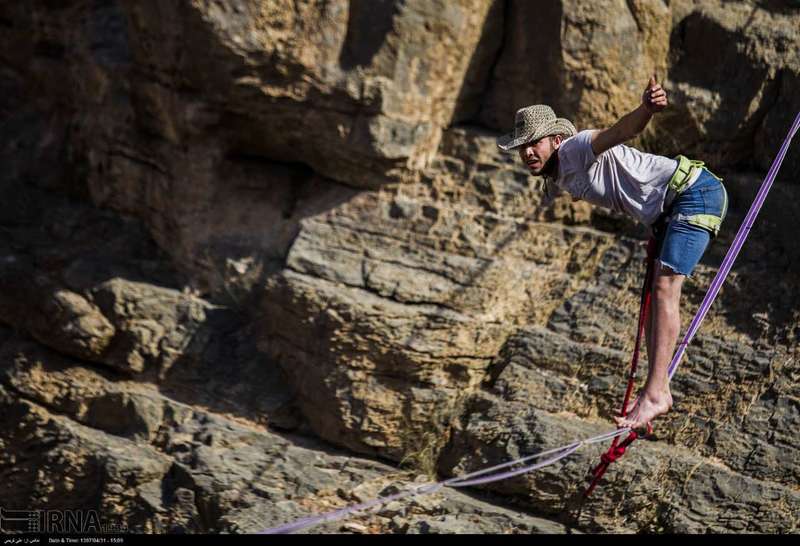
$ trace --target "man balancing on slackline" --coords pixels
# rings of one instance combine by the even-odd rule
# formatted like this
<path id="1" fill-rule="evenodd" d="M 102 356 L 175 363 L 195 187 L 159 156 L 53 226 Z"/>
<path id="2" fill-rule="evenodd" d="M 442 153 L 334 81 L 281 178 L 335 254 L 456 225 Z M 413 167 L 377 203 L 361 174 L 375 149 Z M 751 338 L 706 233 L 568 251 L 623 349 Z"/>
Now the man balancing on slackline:
<path id="1" fill-rule="evenodd" d="M 544 176 L 546 197 L 550 199 L 562 190 L 576 198 L 626 214 L 650 227 L 659 242 L 652 286 L 652 306 L 646 328 L 649 369 L 645 385 L 627 416 L 615 418 L 620 427 L 643 428 L 656 417 L 669 411 L 672 405 L 667 372 L 680 330 L 679 304 L 682 284 L 701 258 L 711 238 L 716 235 L 727 211 L 727 194 L 720 180 L 700 163 L 681 156 L 674 159 L 642 152 L 622 144 L 640 133 L 654 114 L 668 107 L 666 93 L 652 76 L 639 106 L 606 129 L 577 131 L 570 121 L 557 117 L 548 105 L 533 105 L 516 111 L 514 132 L 498 138 L 497 144 L 503 151 L 518 150 L 521 159 L 533 174 Z"/>

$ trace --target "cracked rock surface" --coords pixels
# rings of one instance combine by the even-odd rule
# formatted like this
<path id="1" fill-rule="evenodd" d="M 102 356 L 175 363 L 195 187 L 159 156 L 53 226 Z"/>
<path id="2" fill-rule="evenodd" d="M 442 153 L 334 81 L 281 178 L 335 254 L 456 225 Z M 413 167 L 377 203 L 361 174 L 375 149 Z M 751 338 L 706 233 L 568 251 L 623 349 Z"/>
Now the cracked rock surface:
<path id="1" fill-rule="evenodd" d="M 496 464 L 610 430 L 624 391 L 644 266 L 645 229 L 620 216 L 562 196 L 543 206 L 541 182 L 494 145 L 521 105 L 546 101 L 582 129 L 606 126 L 637 104 L 643 84 L 654 71 L 670 94 L 671 106 L 633 144 L 656 154 L 696 156 L 723 177 L 731 199 L 728 219 L 683 290 L 683 325 L 697 309 L 800 104 L 800 12 L 791 2 L 722 0 L 549 0 L 541 2 L 477 0 L 263 0 L 144 2 L 129 0 L 31 1 L 0 4 L 0 441 L 0 493 L 4 508 L 97 510 L 113 525 L 141 532 L 252 532 Z M 504 481 L 409 498 L 301 532 L 360 533 L 797 532 L 800 515 L 798 348 L 800 325 L 797 240 L 799 148 L 796 142 L 729 277 L 671 384 L 676 406 L 606 474 L 601 494 L 579 502 L 587 472 L 598 461 L 601 445 L 586 446 L 556 465 Z"/>

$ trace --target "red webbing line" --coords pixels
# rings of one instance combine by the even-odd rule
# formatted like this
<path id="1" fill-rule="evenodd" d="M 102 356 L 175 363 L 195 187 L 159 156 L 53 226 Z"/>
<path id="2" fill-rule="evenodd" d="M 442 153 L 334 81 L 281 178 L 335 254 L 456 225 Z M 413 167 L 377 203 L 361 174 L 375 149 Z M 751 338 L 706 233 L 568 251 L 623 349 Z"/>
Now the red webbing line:
<path id="1" fill-rule="evenodd" d="M 649 310 L 651 298 L 651 290 L 657 244 L 656 239 L 651 237 L 647 247 L 647 266 L 642 290 L 637 334 L 631 362 L 631 368 L 620 414 L 621 417 L 626 417 L 628 410 L 628 406 L 635 382 L 635 376 L 638 364 L 641 342 L 645 329 L 645 323 L 649 316 Z M 626 449 L 639 435 L 634 431 L 629 434 L 620 444 L 619 437 L 615 438 L 607 452 L 601 455 L 601 461 L 592 471 L 593 478 L 591 483 L 584 493 L 584 497 L 588 497 L 592 492 L 610 465 L 624 454 Z"/>
<path id="2" fill-rule="evenodd" d="M 610 464 L 620 458 L 625 453 L 626 449 L 632 442 L 638 438 L 638 433 L 632 430 L 629 435 L 621 442 L 617 445 L 616 443 L 611 446 L 607 452 L 601 455 L 601 461 L 592 471 L 593 478 L 591 483 L 585 492 L 583 497 L 588 497 L 593 491 L 608 468 Z"/>
<path id="3" fill-rule="evenodd" d="M 626 417 L 628 410 L 628 406 L 634 385 L 640 351 L 641 341 L 644 335 L 646 322 L 649 317 L 649 311 L 651 299 L 651 290 L 654 270 L 654 266 L 656 247 L 656 242 L 655 238 L 651 238 L 648 243 L 647 250 L 647 264 L 645 278 L 642 289 L 640 311 L 636 341 L 631 362 L 631 369 L 629 375 L 628 382 L 620 414 L 621 417 Z M 618 437 L 613 443 L 617 443 Z"/>

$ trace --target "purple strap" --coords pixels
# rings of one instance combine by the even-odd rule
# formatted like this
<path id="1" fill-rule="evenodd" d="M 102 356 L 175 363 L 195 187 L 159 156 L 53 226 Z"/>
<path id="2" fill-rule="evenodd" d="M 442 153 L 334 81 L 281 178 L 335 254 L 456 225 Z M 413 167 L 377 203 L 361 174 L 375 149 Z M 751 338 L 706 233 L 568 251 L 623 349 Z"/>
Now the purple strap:
<path id="1" fill-rule="evenodd" d="M 502 480 L 513 476 L 532 471 L 551 464 L 570 455 L 582 446 L 606 441 L 629 432 L 630 428 L 621 428 L 592 437 L 494 466 L 441 482 L 422 485 L 415 488 L 385 497 L 381 497 L 326 513 L 304 517 L 283 525 L 260 531 L 256 534 L 287 534 L 326 522 L 339 520 L 351 514 L 391 502 L 406 497 L 433 493 L 446 486 L 456 488 Z M 516 470 L 495 474 L 475 480 L 468 480 L 477 476 L 486 474 L 495 470 L 508 467 L 551 454 L 556 454 L 547 460 Z"/>
<path id="2" fill-rule="evenodd" d="M 790 145 L 791 140 L 800 127 L 800 111 L 796 117 L 762 185 L 718 271 L 699 309 L 691 323 L 668 368 L 668 378 L 671 379 L 675 373 L 689 343 L 693 338 L 700 326 L 718 293 L 749 233 L 772 185 Z"/>
<path id="3" fill-rule="evenodd" d="M 257 534 L 288 534 L 307 527 L 320 524 L 329 521 L 339 520 L 353 512 L 364 510 L 412 495 L 432 493 L 444 486 L 440 484 L 432 484 L 439 487 L 425 486 L 384 497 L 377 498 L 366 502 L 350 506 L 337 510 L 318 515 L 301 518 L 289 523 L 280 526 L 259 531 Z"/>
<path id="4" fill-rule="evenodd" d="M 556 462 L 566 457 L 576 451 L 583 444 L 579 443 L 575 443 L 552 457 L 538 463 L 515 470 L 493 475 L 487 477 L 464 481 L 455 481 L 445 484 L 450 487 L 457 488 L 489 483 L 506 479 L 515 476 L 533 471 Z"/>

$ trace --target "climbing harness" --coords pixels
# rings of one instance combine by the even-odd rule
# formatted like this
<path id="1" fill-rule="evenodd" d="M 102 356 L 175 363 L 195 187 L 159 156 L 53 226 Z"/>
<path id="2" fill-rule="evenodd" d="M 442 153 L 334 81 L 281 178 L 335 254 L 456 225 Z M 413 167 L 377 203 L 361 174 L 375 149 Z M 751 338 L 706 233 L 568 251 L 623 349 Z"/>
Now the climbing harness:
<path id="1" fill-rule="evenodd" d="M 406 497 L 433 493 L 445 487 L 464 487 L 502 480 L 550 465 L 572 454 L 583 446 L 613 440 L 612 446 L 601 458 L 601 463 L 595 468 L 592 482 L 584 495 L 588 496 L 595 487 L 609 465 L 623 455 L 628 447 L 638 438 L 638 434 L 629 427 L 624 427 L 586 439 L 548 450 L 440 482 L 418 486 L 408 490 L 322 514 L 305 517 L 280 526 L 261 530 L 259 534 L 290 533 L 322 523 L 341 519 L 353 513 L 371 508 Z M 689 343 L 694 336 L 716 297 L 754 223 L 755 219 L 763 204 L 786 154 L 792 139 L 800 127 L 800 112 L 798 112 L 786 138 L 717 273 L 668 368 L 668 381 L 673 377 Z M 653 276 L 647 273 L 640 307 L 639 328 L 629 381 L 623 403 L 621 415 L 625 416 L 632 389 L 632 379 L 635 373 L 643 327 L 649 305 L 649 280 Z M 492 472 L 545 457 L 550 457 L 537 463 L 513 470 L 491 474 Z M 652 240 L 648 245 L 648 254 L 655 256 L 656 245 Z M 648 259 L 648 271 L 653 268 Z M 620 442 L 619 437 L 628 436 Z"/>
<path id="2" fill-rule="evenodd" d="M 699 177 L 703 169 L 722 183 L 722 178 L 718 177 L 708 169 L 703 161 L 692 160 L 683 155 L 679 155 L 674 158 L 679 163 L 668 183 L 668 190 L 665 199 L 665 210 L 669 207 L 677 196 L 688 189 Z M 668 218 L 671 220 L 675 219 L 682 220 L 692 225 L 706 229 L 715 237 L 717 236 L 722 222 L 727 212 L 728 204 L 727 192 L 723 185 L 724 201 L 722 214 L 718 216 L 707 214 L 683 215 L 677 214 Z"/>
<path id="3" fill-rule="evenodd" d="M 680 194 L 693 184 L 699 174 L 697 171 L 705 166 L 704 162 L 697 160 L 692 160 L 683 155 L 679 155 L 674 158 L 679 164 L 668 183 L 668 187 L 677 194 Z"/>

